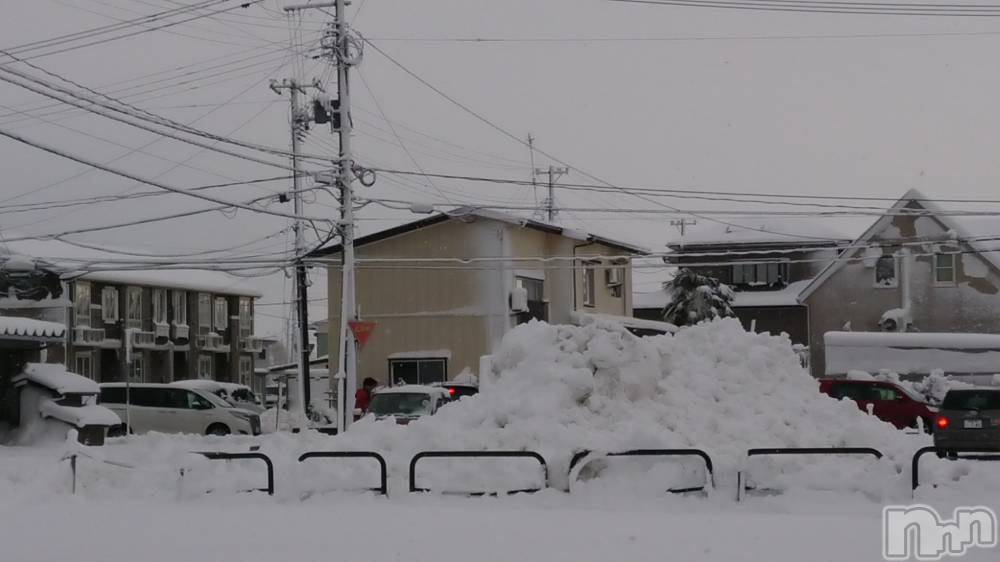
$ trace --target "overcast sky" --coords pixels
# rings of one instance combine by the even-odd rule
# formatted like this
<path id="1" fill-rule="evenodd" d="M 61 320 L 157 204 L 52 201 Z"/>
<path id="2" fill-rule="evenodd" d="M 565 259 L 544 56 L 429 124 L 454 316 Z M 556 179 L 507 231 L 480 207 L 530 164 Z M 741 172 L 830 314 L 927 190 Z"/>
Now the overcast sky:
<path id="1" fill-rule="evenodd" d="M 932 198 L 994 197 L 1000 169 L 997 156 L 1000 21 L 990 18 L 959 18 L 767 13 L 613 3 L 599 0 L 420 1 L 356 0 L 350 10 L 357 29 L 414 73 L 518 138 L 533 134 L 539 147 L 573 167 L 565 182 L 594 184 L 593 175 L 618 185 L 724 191 L 896 197 L 915 186 Z M 32 60 L 42 67 L 165 116 L 215 133 L 284 149 L 289 145 L 287 100 L 266 88 L 269 78 L 320 78 L 333 89 L 332 73 L 325 63 L 291 55 L 289 26 L 279 10 L 286 3 L 268 0 L 262 5 L 116 41 Z M 369 47 L 353 85 L 356 159 L 363 164 L 400 169 L 520 179 L 530 178 L 529 150 L 437 95 Z M 63 111 L 38 95 L 0 83 L 0 128 L 179 187 L 276 176 L 283 172 L 142 132 L 97 116 Z M 4 234 L 45 234 L 204 207 L 209 204 L 177 195 L 29 213 L 10 213 L 3 205 L 150 190 L 5 139 L 0 140 L 0 230 Z M 245 245 L 234 253 L 282 251 L 290 244 L 284 219 L 239 212 L 232 219 L 218 213 L 71 238 L 157 252 L 199 251 Z M 166 0 L 36 0 L 7 3 L 0 25 L 3 48 L 161 11 L 175 5 Z M 361 195 L 429 202 L 530 205 L 543 196 L 529 187 L 383 176 Z M 667 216 L 580 211 L 561 215 L 563 222 L 659 249 L 677 234 Z M 628 195 L 562 190 L 557 196 L 560 205 L 586 209 L 653 209 L 657 205 Z M 371 205 L 360 211 L 362 234 L 417 217 Z M 287 181 L 216 190 L 218 196 L 237 201 L 287 189 Z M 290 287 L 280 274 L 251 281 L 264 292 L 263 304 L 285 301 Z M 661 205 L 685 209 L 740 210 L 747 204 L 660 198 Z M 258 332 L 279 332 L 287 306 L 261 306 Z M 309 133 L 306 151 L 333 155 L 336 138 L 321 127 Z M 314 42 L 327 15 L 314 11 L 300 25 L 303 42 Z M 334 216 L 337 204 L 328 194 L 309 196 L 309 214 Z M 637 288 L 651 291 L 665 274 L 663 270 L 640 273 Z M 547 39 L 543 41 L 455 42 L 455 38 Z M 835 224 L 854 233 L 872 219 L 857 218 Z M 325 279 L 317 272 L 314 298 L 325 297 Z M 325 317 L 325 303 L 315 302 L 311 317 Z M 536 153 L 535 166 L 547 166 L 551 160 Z M 290 213 L 290 204 L 271 207 Z"/>

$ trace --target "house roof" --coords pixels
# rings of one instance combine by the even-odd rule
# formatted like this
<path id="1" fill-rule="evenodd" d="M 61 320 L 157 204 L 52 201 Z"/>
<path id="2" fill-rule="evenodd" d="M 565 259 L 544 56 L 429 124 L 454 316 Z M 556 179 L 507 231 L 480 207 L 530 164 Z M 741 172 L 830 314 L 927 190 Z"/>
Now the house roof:
<path id="1" fill-rule="evenodd" d="M 741 224 L 714 222 L 700 222 L 692 226 L 686 226 L 684 234 L 668 241 L 668 246 L 674 250 L 693 246 L 732 246 L 736 245 L 771 246 L 828 246 L 850 241 L 851 237 L 841 231 L 815 219 L 798 219 L 785 217 L 780 219 L 762 220 Z"/>
<path id="2" fill-rule="evenodd" d="M 221 271 L 186 269 L 124 269 L 114 269 L 116 264 L 122 264 L 129 259 L 127 250 L 115 248 L 124 255 L 110 251 L 81 246 L 58 240 L 46 240 L 34 239 L 0 243 L 0 261 L 16 261 L 20 267 L 25 263 L 32 266 L 37 261 L 41 261 L 64 277 L 78 277 L 82 279 L 103 282 L 182 289 L 254 297 L 261 297 L 259 292 L 244 285 L 242 280 Z M 100 264 L 102 271 L 87 271 L 87 266 Z M 169 259 L 163 262 L 169 264 Z"/>
<path id="3" fill-rule="evenodd" d="M 933 201 L 927 198 L 918 189 L 910 189 L 860 236 L 840 257 L 826 266 L 820 273 L 799 295 L 800 302 L 807 298 L 847 262 L 845 258 L 855 256 L 864 251 L 867 244 L 873 237 L 887 228 L 891 224 L 896 213 L 914 203 L 928 212 L 920 216 L 926 216 L 938 222 L 957 239 L 979 254 L 998 271 L 1000 271 L 1000 243 L 996 240 L 977 240 L 976 237 L 996 237 L 1000 222 L 991 217 L 971 219 L 966 219 L 959 222 L 949 215 Z"/>
<path id="4" fill-rule="evenodd" d="M 466 217 L 475 217 L 502 222 L 525 228 L 529 228 L 562 236 L 583 242 L 598 243 L 632 254 L 644 255 L 649 253 L 648 249 L 627 242 L 616 240 L 599 235 L 568 228 L 557 225 L 502 212 L 466 207 L 462 207 L 446 212 L 440 213 L 418 220 L 380 231 L 355 239 L 355 248 L 411 232 L 451 220 Z M 311 253 L 310 257 L 319 257 L 332 255 L 341 252 L 341 244 L 336 244 L 318 249 Z"/>

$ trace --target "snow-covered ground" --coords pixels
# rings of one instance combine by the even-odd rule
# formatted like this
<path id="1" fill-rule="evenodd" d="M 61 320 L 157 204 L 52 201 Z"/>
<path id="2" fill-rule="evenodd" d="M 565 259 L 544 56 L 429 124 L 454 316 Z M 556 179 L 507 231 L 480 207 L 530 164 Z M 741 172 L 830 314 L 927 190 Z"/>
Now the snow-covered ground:
<path id="1" fill-rule="evenodd" d="M 859 410 L 853 403 L 839 402 L 819 393 L 816 382 L 800 368 L 787 338 L 745 333 L 736 321 L 721 321 L 654 338 L 636 338 L 612 323 L 598 321 L 582 326 L 525 325 L 509 333 L 496 355 L 495 372 L 481 392 L 407 426 L 365 419 L 340 436 L 277 433 L 256 437 L 210 437 L 149 435 L 113 440 L 105 447 L 88 449 L 63 441 L 43 447 L 0 447 L 0 543 L 5 559 L 27 562 L 66 559 L 103 562 L 230 559 L 251 562 L 320 557 L 351 560 L 690 560 L 721 561 L 880 560 L 882 505 L 911 503 L 909 464 L 913 451 L 932 442 L 924 435 L 903 433 Z M 492 499 L 408 493 L 407 463 L 418 450 L 536 450 L 548 460 L 550 488 L 536 494 Z M 544 475 L 531 459 L 424 459 L 416 470 L 420 485 L 438 490 L 502 490 L 540 486 Z M 918 499 L 946 512 L 960 504 L 1000 507 L 1000 464 L 941 460 L 924 456 Z M 715 486 L 704 496 L 672 495 L 663 490 L 703 484 L 704 468 L 700 460 L 600 459 L 568 478 L 569 458 L 580 449 L 604 451 L 662 447 L 703 447 L 715 461 Z M 314 459 L 298 464 L 297 455 L 310 450 L 374 450 L 385 456 L 389 466 L 389 498 L 357 490 L 378 484 L 374 461 Z M 749 447 L 875 447 L 887 455 L 882 460 L 860 457 L 745 457 Z M 276 495 L 239 492 L 265 485 L 264 465 L 255 461 L 208 461 L 191 451 L 248 451 L 255 446 L 275 463 Z M 743 470 L 757 488 L 782 491 L 774 495 L 753 494 L 737 503 L 736 473 Z M 80 450 L 75 496 L 65 454 Z M 996 560 L 997 553 L 973 552 L 965 560 Z"/>

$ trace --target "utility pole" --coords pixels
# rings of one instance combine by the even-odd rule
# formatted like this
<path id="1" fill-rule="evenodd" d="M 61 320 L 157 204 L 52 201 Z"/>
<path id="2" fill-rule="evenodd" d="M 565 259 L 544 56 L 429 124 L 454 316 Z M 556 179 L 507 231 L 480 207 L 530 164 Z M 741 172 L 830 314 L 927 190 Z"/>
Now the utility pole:
<path id="1" fill-rule="evenodd" d="M 353 421 L 354 391 L 357 387 L 356 360 L 356 344 L 349 324 L 356 319 L 353 194 L 354 162 L 351 147 L 352 124 L 350 114 L 349 68 L 361 61 L 361 43 L 355 38 L 350 36 L 346 18 L 346 0 L 337 0 L 333 2 L 295 5 L 283 8 L 287 12 L 311 9 L 334 8 L 335 21 L 327 36 L 332 38 L 332 42 L 323 42 L 326 56 L 333 59 L 337 66 L 337 97 L 335 127 L 339 134 L 339 153 L 336 183 L 341 192 L 341 220 L 339 225 L 343 257 L 339 349 L 336 377 L 338 388 L 338 432 L 346 431 Z"/>
<path id="2" fill-rule="evenodd" d="M 680 232 L 682 239 L 685 234 L 687 226 L 693 226 L 697 224 L 697 222 L 695 219 L 691 219 L 681 218 L 683 219 L 671 220 L 670 225 L 678 228 Z"/>
<path id="3" fill-rule="evenodd" d="M 295 339 L 298 350 L 299 404 L 296 405 L 301 416 L 300 423 L 307 423 L 311 394 L 309 359 L 310 354 L 308 324 L 308 281 L 307 270 L 303 261 L 305 250 L 304 227 L 302 219 L 297 219 L 293 226 L 294 231 L 296 260 L 295 269 L 294 301 L 296 305 L 297 334 Z M 290 95 L 291 134 L 293 179 L 292 177 L 294 213 L 297 217 L 301 217 L 303 213 L 302 193 L 300 187 L 299 149 L 302 136 L 308 128 L 309 116 L 300 108 L 299 93 L 305 93 L 305 88 L 310 87 L 321 89 L 318 83 L 303 85 L 294 79 L 285 79 L 280 82 L 274 81 L 270 82 L 270 88 L 280 95 L 282 90 L 288 90 Z"/>
<path id="4" fill-rule="evenodd" d="M 537 168 L 534 169 L 534 175 L 540 175 L 547 174 L 548 178 L 548 196 L 544 203 L 548 222 L 553 222 L 556 214 L 555 203 L 555 183 L 561 176 L 569 173 L 569 167 L 555 167 L 551 165 L 547 169 Z"/>

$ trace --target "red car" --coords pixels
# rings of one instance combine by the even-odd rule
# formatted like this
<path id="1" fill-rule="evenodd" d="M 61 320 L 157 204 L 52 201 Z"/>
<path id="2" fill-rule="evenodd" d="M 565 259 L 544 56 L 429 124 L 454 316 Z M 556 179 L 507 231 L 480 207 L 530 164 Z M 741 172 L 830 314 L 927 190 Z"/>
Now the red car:
<path id="1" fill-rule="evenodd" d="M 926 402 L 925 398 L 899 385 L 889 382 L 869 380 L 831 379 L 820 379 L 820 391 L 834 398 L 840 399 L 847 398 L 855 401 L 861 410 L 867 412 L 872 408 L 872 414 L 884 421 L 892 424 L 899 428 L 917 428 L 917 419 L 922 419 L 925 431 L 931 432 L 937 409 Z"/>

